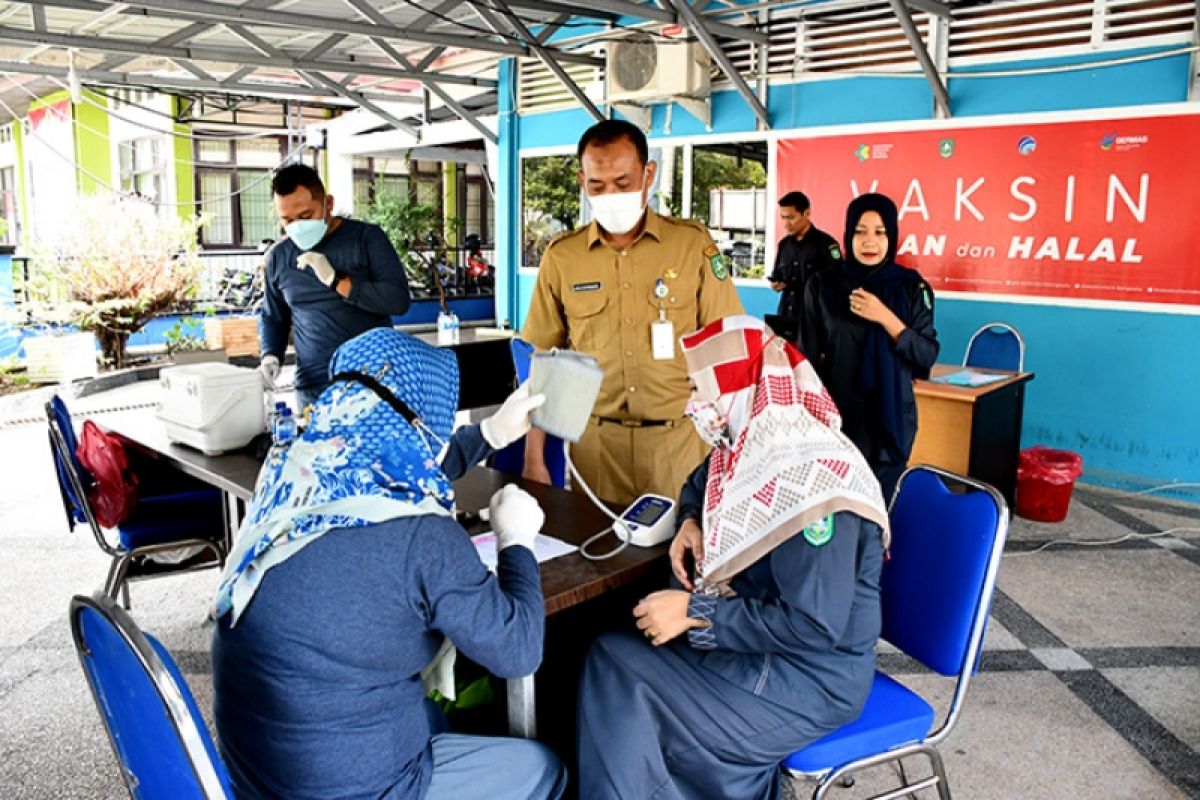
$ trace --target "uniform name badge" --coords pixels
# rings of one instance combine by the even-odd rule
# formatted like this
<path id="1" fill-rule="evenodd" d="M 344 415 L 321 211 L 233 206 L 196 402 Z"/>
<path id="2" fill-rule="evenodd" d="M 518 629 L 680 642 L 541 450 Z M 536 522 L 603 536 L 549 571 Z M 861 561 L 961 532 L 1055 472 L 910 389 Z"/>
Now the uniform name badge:
<path id="1" fill-rule="evenodd" d="M 675 339 L 673 323 L 665 318 L 651 322 L 651 334 L 652 354 L 654 360 L 672 360 L 674 356 L 674 343 Z"/>

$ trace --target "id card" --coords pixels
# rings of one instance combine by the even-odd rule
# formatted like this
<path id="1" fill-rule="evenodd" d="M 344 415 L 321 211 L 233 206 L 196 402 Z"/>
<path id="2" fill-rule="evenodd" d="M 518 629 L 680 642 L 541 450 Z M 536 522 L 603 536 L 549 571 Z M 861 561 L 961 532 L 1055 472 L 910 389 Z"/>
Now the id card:
<path id="1" fill-rule="evenodd" d="M 674 340 L 675 342 L 673 323 L 668 320 L 658 320 L 651 323 L 652 356 L 654 360 L 670 360 L 674 358 Z"/>

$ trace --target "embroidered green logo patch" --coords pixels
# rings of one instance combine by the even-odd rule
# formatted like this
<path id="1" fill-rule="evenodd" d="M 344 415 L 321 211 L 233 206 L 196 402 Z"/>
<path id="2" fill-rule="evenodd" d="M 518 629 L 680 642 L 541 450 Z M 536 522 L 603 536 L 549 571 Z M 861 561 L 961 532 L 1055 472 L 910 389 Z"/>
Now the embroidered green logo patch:
<path id="1" fill-rule="evenodd" d="M 829 246 L 829 252 L 832 257 L 836 260 L 842 260 L 842 254 L 838 245 L 835 243 Z"/>
<path id="2" fill-rule="evenodd" d="M 722 256 L 718 254 L 710 257 L 710 266 L 715 277 L 719 280 L 725 280 L 728 276 L 728 272 Z"/>
<path id="3" fill-rule="evenodd" d="M 830 515 L 811 524 L 803 530 L 803 536 L 812 546 L 821 546 L 827 543 L 833 538 L 834 532 L 834 516 Z"/>

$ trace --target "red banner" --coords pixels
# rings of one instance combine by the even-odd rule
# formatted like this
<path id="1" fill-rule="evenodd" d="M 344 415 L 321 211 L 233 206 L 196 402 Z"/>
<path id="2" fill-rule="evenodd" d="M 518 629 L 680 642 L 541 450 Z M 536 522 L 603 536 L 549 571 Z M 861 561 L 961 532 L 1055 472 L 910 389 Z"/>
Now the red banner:
<path id="1" fill-rule="evenodd" d="M 1200 115 L 1035 123 L 779 140 L 777 194 L 799 189 L 811 198 L 815 223 L 841 240 L 845 206 L 856 195 L 874 190 L 892 196 L 900 210 L 899 262 L 918 269 L 935 289 L 961 292 L 1200 305 Z"/>

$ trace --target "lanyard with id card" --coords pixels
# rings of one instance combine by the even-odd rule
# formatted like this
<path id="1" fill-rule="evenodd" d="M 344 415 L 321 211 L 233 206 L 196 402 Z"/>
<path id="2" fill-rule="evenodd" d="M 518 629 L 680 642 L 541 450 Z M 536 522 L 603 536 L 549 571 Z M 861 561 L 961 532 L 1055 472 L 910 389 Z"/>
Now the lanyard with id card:
<path id="1" fill-rule="evenodd" d="M 660 278 L 656 283 L 654 292 L 659 301 L 659 319 L 651 323 L 651 334 L 652 356 L 654 360 L 671 360 L 675 357 L 674 346 L 675 338 L 673 324 L 666 316 L 665 308 L 663 302 L 669 291 L 667 286 Z"/>

